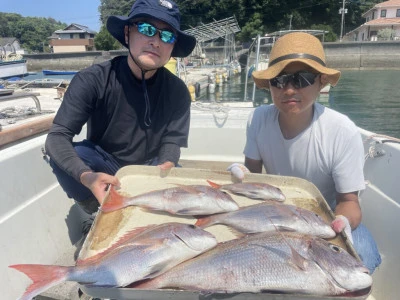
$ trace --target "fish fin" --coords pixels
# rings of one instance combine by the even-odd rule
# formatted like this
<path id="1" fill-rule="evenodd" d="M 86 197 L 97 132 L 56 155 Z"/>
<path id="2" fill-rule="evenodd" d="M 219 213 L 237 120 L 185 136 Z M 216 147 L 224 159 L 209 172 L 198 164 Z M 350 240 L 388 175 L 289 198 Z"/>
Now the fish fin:
<path id="1" fill-rule="evenodd" d="M 206 217 L 202 218 L 198 218 L 195 224 L 194 225 L 199 227 L 201 228 L 205 228 L 210 226 L 214 224 L 211 223 L 211 221 L 209 217 Z"/>
<path id="2" fill-rule="evenodd" d="M 200 191 L 196 189 L 196 186 L 190 185 L 186 185 L 175 183 L 173 184 L 175 185 L 183 190 L 184 192 L 192 194 L 196 194 L 201 193 Z M 176 193 L 180 191 L 179 190 L 177 191 L 176 192 Z"/>
<path id="3" fill-rule="evenodd" d="M 67 276 L 70 271 L 70 267 L 60 266 L 47 265 L 31 264 L 19 264 L 17 265 L 10 265 L 9 267 L 17 270 L 23 273 L 29 277 L 33 282 L 25 291 L 24 295 L 19 299 L 24 300 L 31 299 L 37 295 L 50 288 L 66 280 Z"/>
<path id="4" fill-rule="evenodd" d="M 221 185 L 220 185 L 212 181 L 208 180 L 206 180 L 209 184 L 210 186 L 216 189 L 219 189 L 223 186 Z"/>
<path id="5" fill-rule="evenodd" d="M 113 251 L 117 248 L 121 246 L 126 245 L 133 239 L 140 235 L 142 233 L 158 225 L 148 225 L 146 226 L 140 227 L 136 227 L 136 228 L 127 232 L 122 236 L 108 248 L 92 256 L 85 259 L 78 259 L 75 264 L 80 266 L 90 264 L 95 262 L 102 258 L 105 255 Z"/>
<path id="6" fill-rule="evenodd" d="M 298 268 L 299 269 L 305 271 L 307 267 L 308 263 L 306 258 L 305 258 L 291 245 L 282 232 L 278 230 L 279 234 L 280 234 L 284 241 L 290 249 L 291 251 L 291 255 L 290 260 L 291 264 Z"/>
<path id="7" fill-rule="evenodd" d="M 151 266 L 149 274 L 142 279 L 147 279 L 155 277 L 160 274 L 161 269 L 162 270 L 166 270 L 166 269 L 169 264 L 169 262 L 167 261 L 163 261 L 165 262 L 162 262 L 152 265 Z"/>
<path id="8" fill-rule="evenodd" d="M 237 238 L 244 238 L 242 237 L 246 236 L 246 234 L 232 227 L 228 227 L 228 231 L 229 231 Z"/>
<path id="9" fill-rule="evenodd" d="M 292 258 L 291 260 L 293 264 L 301 270 L 305 271 L 307 269 L 308 263 L 307 259 L 305 258 L 290 245 L 289 245 L 292 254 Z"/>
<path id="10" fill-rule="evenodd" d="M 171 213 L 169 214 L 178 215 L 190 215 L 190 210 L 186 209 L 180 209 L 182 210 L 177 210 L 175 211 L 171 210 L 167 210 L 167 212 Z"/>
<path id="11" fill-rule="evenodd" d="M 282 213 L 286 215 L 288 214 L 292 216 L 297 218 L 299 217 L 297 213 L 292 210 L 293 206 L 292 206 L 288 204 L 285 205 L 278 202 L 275 202 L 275 204 L 273 204 L 277 209 L 277 210 L 282 212 Z"/>
<path id="12" fill-rule="evenodd" d="M 307 259 L 302 256 L 299 252 L 295 250 L 286 238 L 284 234 L 279 230 L 278 229 L 276 225 L 271 221 L 272 225 L 275 227 L 276 231 L 282 238 L 286 244 L 287 244 L 291 251 L 291 258 L 290 260 L 294 266 L 295 266 L 301 270 L 306 270 L 307 264 L 308 266 Z"/>
<path id="13" fill-rule="evenodd" d="M 296 230 L 292 228 L 284 226 L 278 225 L 277 227 L 279 230 L 280 231 L 292 232 L 296 232 Z"/>
<path id="14" fill-rule="evenodd" d="M 117 192 L 113 186 L 110 189 L 109 195 L 102 204 L 100 208 L 100 210 L 107 213 L 107 212 L 111 212 L 125 207 L 128 206 L 125 202 L 127 198 L 121 195 Z"/>

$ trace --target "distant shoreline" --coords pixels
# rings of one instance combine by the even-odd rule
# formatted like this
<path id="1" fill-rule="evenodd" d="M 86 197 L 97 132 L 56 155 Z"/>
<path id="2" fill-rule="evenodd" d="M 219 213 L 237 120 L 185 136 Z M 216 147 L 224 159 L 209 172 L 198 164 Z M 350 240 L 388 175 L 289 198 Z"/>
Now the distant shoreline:
<path id="1" fill-rule="evenodd" d="M 381 69 L 400 69 L 400 41 L 389 41 L 385 42 L 357 42 L 323 43 L 325 49 L 327 62 L 330 67 L 341 70 L 350 69 L 354 70 Z M 63 53 L 39 54 L 27 54 L 23 56 L 27 61 L 28 72 L 40 72 L 44 69 L 57 70 L 80 70 L 96 63 L 99 63 L 120 55 L 127 55 L 127 50 L 119 50 L 117 51 L 97 51 L 85 52 Z M 216 47 L 209 47 L 204 50 L 207 57 L 222 61 L 224 53 L 224 46 L 218 46 Z M 247 56 L 247 52 L 239 57 L 239 61 L 242 65 L 246 65 Z M 270 45 L 261 46 L 261 52 L 267 54 L 270 50 Z M 241 45 L 236 48 L 237 51 L 242 50 Z"/>

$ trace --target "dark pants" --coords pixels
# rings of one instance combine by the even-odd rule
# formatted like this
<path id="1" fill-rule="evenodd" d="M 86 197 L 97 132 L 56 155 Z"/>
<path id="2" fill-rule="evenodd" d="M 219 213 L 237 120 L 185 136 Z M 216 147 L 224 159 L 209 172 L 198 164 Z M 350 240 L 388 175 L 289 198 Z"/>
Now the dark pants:
<path id="1" fill-rule="evenodd" d="M 91 214 L 97 211 L 99 204 L 97 200 L 89 189 L 59 168 L 51 159 L 50 164 L 57 179 L 60 185 L 67 194 L 69 198 L 73 198 L 82 209 L 89 214 Z M 113 175 L 117 172 L 120 166 L 114 158 L 100 147 L 87 140 L 83 140 L 85 141 L 73 143 L 75 150 L 84 163 L 88 166 L 95 172 L 101 172 Z"/>

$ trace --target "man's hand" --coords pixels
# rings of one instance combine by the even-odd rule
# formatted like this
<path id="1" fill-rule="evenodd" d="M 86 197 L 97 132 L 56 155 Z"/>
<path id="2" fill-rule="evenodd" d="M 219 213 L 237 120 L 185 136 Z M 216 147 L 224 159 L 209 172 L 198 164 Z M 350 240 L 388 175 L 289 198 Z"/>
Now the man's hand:
<path id="1" fill-rule="evenodd" d="M 83 172 L 80 177 L 81 183 L 88 188 L 89 188 L 100 204 L 102 204 L 107 192 L 107 188 L 110 184 L 119 187 L 120 183 L 117 177 L 105 173 L 97 172 Z"/>
<path id="2" fill-rule="evenodd" d="M 175 164 L 173 162 L 167 161 L 159 165 L 157 166 L 159 166 L 161 170 L 166 171 L 172 168 L 173 167 L 175 167 Z"/>
<path id="3" fill-rule="evenodd" d="M 232 163 L 227 169 L 227 171 L 230 171 L 233 178 L 238 182 L 242 182 L 244 178 L 246 173 L 250 173 L 250 172 L 243 164 L 237 163 Z"/>
<path id="4" fill-rule="evenodd" d="M 353 239 L 352 237 L 350 224 L 348 220 L 345 216 L 341 215 L 337 215 L 331 224 L 332 229 L 337 233 L 344 231 L 351 242 L 352 243 L 353 243 Z"/>

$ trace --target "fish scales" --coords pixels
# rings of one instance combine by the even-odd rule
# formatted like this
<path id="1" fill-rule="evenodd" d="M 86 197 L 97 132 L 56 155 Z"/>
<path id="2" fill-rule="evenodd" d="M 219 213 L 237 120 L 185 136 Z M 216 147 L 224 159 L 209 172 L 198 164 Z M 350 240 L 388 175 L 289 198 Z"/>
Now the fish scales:
<path id="1" fill-rule="evenodd" d="M 104 252 L 84 260 L 78 261 L 76 266 L 65 267 L 61 266 L 32 265 L 26 264 L 9 266 L 24 273 L 34 281 L 20 299 L 30 299 L 49 288 L 63 281 L 74 281 L 92 286 L 113 287 L 125 286 L 133 282 L 147 278 L 151 278 L 166 271 L 174 266 L 203 252 L 217 245 L 216 238 L 210 233 L 194 225 L 177 223 L 167 223 L 150 227 L 137 233 L 137 231 L 133 231 L 133 236 L 127 235 Z"/>
<path id="2" fill-rule="evenodd" d="M 267 291 L 321 295 L 337 295 L 371 286 L 372 280 L 366 268 L 358 261 L 344 250 L 320 238 L 294 233 L 263 233 L 250 235 L 244 238 L 223 243 L 201 255 L 180 264 L 162 275 L 134 287 L 142 289 L 175 288 L 201 291 L 206 292 L 251 292 L 256 293 Z M 293 255 L 292 248 L 297 254 Z"/>
<path id="3" fill-rule="evenodd" d="M 133 197 L 126 197 L 117 193 L 114 188 L 111 188 L 109 198 L 101 205 L 101 210 L 105 212 L 109 212 L 129 206 L 138 206 L 146 208 L 150 210 L 166 211 L 172 214 L 181 215 L 205 215 L 236 210 L 239 208 L 238 204 L 233 200 L 231 196 L 224 192 L 205 185 L 181 185 L 181 186 L 144 193 Z"/>
<path id="4" fill-rule="evenodd" d="M 218 189 L 225 190 L 234 194 L 245 196 L 252 199 L 264 200 L 268 200 L 285 201 L 286 197 L 282 192 L 280 188 L 274 186 L 266 183 L 252 182 L 247 182 L 228 184 L 220 185 L 209 180 L 206 181 L 213 187 Z"/>
<path id="5" fill-rule="evenodd" d="M 257 204 L 239 208 L 239 210 L 226 213 L 217 214 L 200 218 L 195 224 L 203 228 L 216 224 L 223 224 L 231 227 L 243 233 L 253 233 L 269 231 L 275 231 L 279 229 L 289 230 L 314 235 L 325 238 L 333 238 L 336 234 L 328 223 L 323 220 L 319 215 L 312 211 L 301 208 L 293 205 L 270 202 L 264 202 Z"/>

